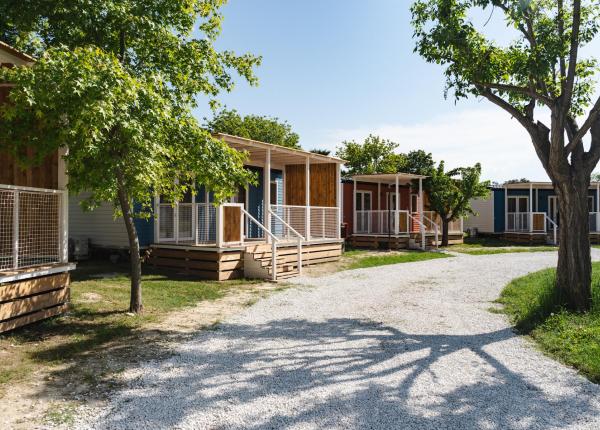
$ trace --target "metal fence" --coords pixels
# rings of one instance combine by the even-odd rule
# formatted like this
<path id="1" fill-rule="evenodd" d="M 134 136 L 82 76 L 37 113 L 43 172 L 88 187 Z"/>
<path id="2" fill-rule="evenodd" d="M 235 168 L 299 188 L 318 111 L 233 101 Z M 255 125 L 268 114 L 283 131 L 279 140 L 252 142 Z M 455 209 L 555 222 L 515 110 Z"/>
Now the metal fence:
<path id="1" fill-rule="evenodd" d="M 199 244 L 215 244 L 216 240 L 216 207 L 210 203 L 179 203 L 174 205 L 169 203 L 160 203 L 158 209 L 158 243 Z"/>
<path id="2" fill-rule="evenodd" d="M 63 236 L 64 201 L 65 195 L 63 191 L 8 186 L 0 185 L 0 270 L 13 270 L 58 263 L 66 260 L 66 241 Z"/>
<path id="3" fill-rule="evenodd" d="M 271 205 L 271 212 L 275 214 L 300 234 L 308 240 L 315 239 L 335 239 L 340 238 L 340 212 L 338 207 L 306 206 L 282 205 Z M 271 218 L 271 229 L 274 234 L 285 238 L 290 236 L 290 232 L 286 229 L 284 224 L 275 217 Z"/>

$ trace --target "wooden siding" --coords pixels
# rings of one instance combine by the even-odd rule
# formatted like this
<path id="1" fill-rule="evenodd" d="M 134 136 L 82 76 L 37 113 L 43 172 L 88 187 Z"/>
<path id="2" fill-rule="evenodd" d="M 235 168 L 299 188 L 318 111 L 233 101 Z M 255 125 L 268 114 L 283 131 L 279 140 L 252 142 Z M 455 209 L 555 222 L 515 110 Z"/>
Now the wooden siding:
<path id="1" fill-rule="evenodd" d="M 181 248 L 167 248 L 156 246 L 151 246 L 150 251 L 149 264 L 158 267 L 176 270 L 187 274 L 196 276 L 201 279 L 214 280 L 226 280 L 240 278 L 243 276 L 243 251 L 239 250 L 220 252 L 199 249 Z"/>
<path id="2" fill-rule="evenodd" d="M 0 170 L 0 184 L 51 189 L 58 189 L 58 152 L 48 156 L 44 160 L 41 164 L 24 169 L 20 168 L 12 156 L 4 152 L 0 152 L 0 166 L 3 166 Z M 30 149 L 29 157 L 34 154 Z"/>
<path id="3" fill-rule="evenodd" d="M 336 199 L 336 163 L 329 163 L 325 164 L 310 164 L 310 206 L 318 206 L 333 207 L 337 206 Z M 303 163 L 299 165 L 289 165 L 285 166 L 285 205 L 306 205 L 306 167 Z"/>
<path id="4" fill-rule="evenodd" d="M 295 205 L 306 206 L 306 176 L 305 165 L 287 165 L 285 168 L 285 205 Z"/>
<path id="5" fill-rule="evenodd" d="M 57 274 L 8 283 L 0 284 L 0 333 L 52 316 L 65 312 L 68 306 L 70 277 L 68 273 Z"/>
<path id="6" fill-rule="evenodd" d="M 241 242 L 243 238 L 242 239 L 241 226 L 241 211 L 239 207 L 231 206 L 224 206 L 223 209 L 223 241 L 227 243 L 232 242 Z"/>
<path id="7" fill-rule="evenodd" d="M 336 188 L 337 184 L 336 179 L 336 164 L 332 163 L 326 164 L 315 164 L 310 166 L 310 206 L 316 206 L 333 207 L 337 206 L 336 201 Z"/>

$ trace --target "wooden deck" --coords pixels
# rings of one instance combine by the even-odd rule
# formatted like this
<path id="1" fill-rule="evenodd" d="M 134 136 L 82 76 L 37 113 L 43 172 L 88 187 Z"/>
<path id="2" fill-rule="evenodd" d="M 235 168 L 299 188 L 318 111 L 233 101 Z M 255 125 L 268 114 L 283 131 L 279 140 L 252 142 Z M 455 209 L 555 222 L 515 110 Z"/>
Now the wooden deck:
<path id="1" fill-rule="evenodd" d="M 249 255 L 253 259 L 268 262 L 271 254 L 270 246 L 261 241 L 252 241 L 240 246 L 225 248 L 219 248 L 206 246 L 174 245 L 155 244 L 150 247 L 150 255 L 147 262 L 155 267 L 175 270 L 195 276 L 201 279 L 222 281 L 241 278 L 247 275 L 244 270 L 244 261 Z M 302 247 L 302 256 L 303 266 L 334 261 L 341 258 L 343 240 L 321 240 L 304 243 Z M 278 244 L 278 264 L 284 266 L 294 266 L 297 258 L 297 247 L 295 242 Z"/>
<path id="2" fill-rule="evenodd" d="M 70 276 L 68 272 L 63 272 L 0 284 L 0 333 L 43 319 L 63 313 L 67 310 L 70 296 Z"/>
<path id="3" fill-rule="evenodd" d="M 353 235 L 346 240 L 352 247 L 357 248 L 382 249 L 409 249 L 411 241 L 414 241 L 416 247 L 420 247 L 421 241 L 421 233 L 411 233 L 410 235 L 406 234 L 398 235 L 369 235 L 359 234 Z M 438 243 L 436 243 L 434 234 L 426 233 L 426 247 L 432 247 L 441 244 L 441 234 L 438 235 Z M 463 244 L 463 235 L 459 233 L 451 233 L 449 236 L 449 244 Z"/>

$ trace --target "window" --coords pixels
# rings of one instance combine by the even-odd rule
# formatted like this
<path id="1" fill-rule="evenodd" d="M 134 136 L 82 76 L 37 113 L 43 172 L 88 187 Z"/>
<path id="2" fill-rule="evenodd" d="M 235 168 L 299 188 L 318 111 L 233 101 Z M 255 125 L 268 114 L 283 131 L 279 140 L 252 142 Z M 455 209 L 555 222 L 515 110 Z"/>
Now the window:
<path id="1" fill-rule="evenodd" d="M 508 213 L 520 213 L 529 212 L 528 196 L 508 196 Z"/>
<path id="2" fill-rule="evenodd" d="M 399 209 L 399 205 L 396 204 L 396 196 L 395 192 L 388 192 L 388 207 L 390 210 L 394 210 Z M 398 194 L 398 198 L 400 201 L 400 194 Z"/>
<path id="3" fill-rule="evenodd" d="M 270 185 L 270 204 L 272 205 L 276 205 L 279 203 L 278 188 L 277 183 L 276 181 L 272 181 Z"/>

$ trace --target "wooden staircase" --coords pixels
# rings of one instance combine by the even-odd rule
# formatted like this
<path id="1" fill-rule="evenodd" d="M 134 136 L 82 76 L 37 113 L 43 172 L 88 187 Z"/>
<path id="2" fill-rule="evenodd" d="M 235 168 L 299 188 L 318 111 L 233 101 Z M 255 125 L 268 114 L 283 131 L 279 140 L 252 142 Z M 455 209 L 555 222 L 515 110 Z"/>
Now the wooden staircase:
<path id="1" fill-rule="evenodd" d="M 264 279 L 272 279 L 273 268 L 272 265 L 272 246 L 269 244 L 259 244 L 246 247 L 244 254 L 244 276 L 249 278 Z M 292 245 L 288 246 L 279 244 L 277 249 L 276 266 L 277 273 L 276 280 L 278 281 L 288 279 L 299 275 L 297 256 L 298 252 L 296 245 Z"/>

